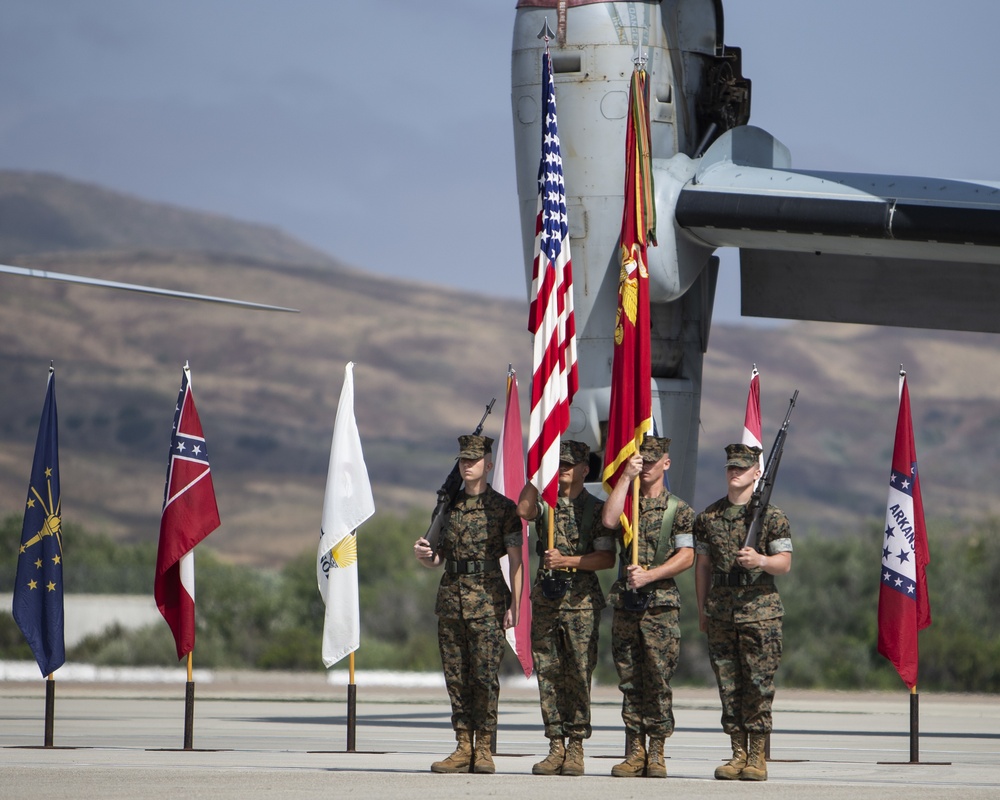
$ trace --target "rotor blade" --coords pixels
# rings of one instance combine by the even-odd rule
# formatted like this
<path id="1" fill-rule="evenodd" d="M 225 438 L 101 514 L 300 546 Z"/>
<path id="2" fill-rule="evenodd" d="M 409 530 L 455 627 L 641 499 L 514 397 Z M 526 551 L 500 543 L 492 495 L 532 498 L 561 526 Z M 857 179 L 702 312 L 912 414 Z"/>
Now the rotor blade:
<path id="1" fill-rule="evenodd" d="M 297 309 L 192 293 L 99 279 L 35 269 L 0 264 L 0 273 L 12 274 L 58 281 L 103 287 L 171 297 L 230 305 L 259 310 L 299 313 Z"/>

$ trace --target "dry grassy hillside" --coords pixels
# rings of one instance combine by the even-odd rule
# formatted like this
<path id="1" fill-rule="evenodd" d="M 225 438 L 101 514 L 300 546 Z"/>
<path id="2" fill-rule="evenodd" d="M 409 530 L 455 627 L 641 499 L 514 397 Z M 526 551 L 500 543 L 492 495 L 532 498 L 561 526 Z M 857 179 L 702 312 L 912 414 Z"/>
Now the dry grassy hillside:
<path id="1" fill-rule="evenodd" d="M 183 363 L 190 360 L 198 408 L 207 434 L 223 525 L 209 543 L 230 559 L 263 564 L 279 563 L 316 543 L 334 417 L 346 361 L 356 361 L 356 412 L 379 511 L 426 507 L 451 464 L 456 436 L 477 423 L 490 396 L 499 401 L 486 433 L 498 431 L 507 363 L 518 368 L 525 400 L 531 360 L 524 305 L 413 282 L 405 284 L 346 269 L 278 235 L 282 248 L 245 255 L 254 242 L 276 241 L 271 231 L 175 209 L 158 216 L 154 205 L 73 184 L 74 201 L 58 204 L 61 229 L 72 227 L 79 249 L 44 252 L 52 216 L 33 217 L 15 203 L 36 236 L 14 240 L 0 214 L 0 258 L 9 263 L 296 307 L 299 315 L 257 312 L 0 275 L 0 513 L 21 513 L 49 360 L 56 362 L 64 519 L 123 538 L 156 540 L 172 414 Z M 765 438 L 769 444 L 795 387 L 801 395 L 774 499 L 789 512 L 797 529 L 833 533 L 868 524 L 883 513 L 896 409 L 896 372 L 901 361 L 909 371 L 918 450 L 928 516 L 934 520 L 999 512 L 1000 502 L 980 481 L 1000 464 L 1000 401 L 993 336 L 799 323 L 778 329 L 713 328 L 706 362 L 696 506 L 703 506 L 722 493 L 721 446 L 739 438 L 750 365 L 756 361 L 762 373 Z M 91 221 L 106 201 L 129 233 L 115 238 Z M 204 229 L 212 252 L 164 245 L 187 241 L 184 232 Z M 37 189 L 36 207 L 52 209 L 51 193 Z M 15 193 L 3 191 L 7 176 L 0 172 L 0 211 Z M 180 232 L 149 232 L 176 217 Z M 226 231 L 234 237 L 233 254 L 225 255 Z M 20 197 L 33 196 L 20 173 Z"/>

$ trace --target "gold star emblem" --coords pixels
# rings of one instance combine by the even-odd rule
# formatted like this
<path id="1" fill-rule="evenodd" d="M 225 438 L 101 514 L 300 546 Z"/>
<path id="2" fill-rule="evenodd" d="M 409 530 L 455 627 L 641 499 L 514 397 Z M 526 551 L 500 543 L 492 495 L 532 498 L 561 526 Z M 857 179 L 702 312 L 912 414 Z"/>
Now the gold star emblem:
<path id="1" fill-rule="evenodd" d="M 50 478 L 52 474 L 52 469 L 50 468 L 46 468 L 45 473 L 46 478 Z"/>
<path id="2" fill-rule="evenodd" d="M 37 588 L 37 582 L 31 579 L 28 583 L 28 589 L 33 590 Z"/>
<path id="3" fill-rule="evenodd" d="M 55 565 L 59 565 L 61 561 L 61 557 L 59 555 L 55 555 L 52 559 L 52 560 Z"/>
<path id="4" fill-rule="evenodd" d="M 33 498 L 29 498 L 27 502 L 27 508 L 29 508 L 30 509 L 34 507 L 35 502 Z"/>
<path id="5" fill-rule="evenodd" d="M 37 559 L 35 563 L 36 568 L 41 568 L 43 563 L 41 559 Z"/>
<path id="6" fill-rule="evenodd" d="M 47 585 L 47 588 L 50 592 L 55 590 L 56 589 L 56 585 L 55 583 L 50 581 Z"/>

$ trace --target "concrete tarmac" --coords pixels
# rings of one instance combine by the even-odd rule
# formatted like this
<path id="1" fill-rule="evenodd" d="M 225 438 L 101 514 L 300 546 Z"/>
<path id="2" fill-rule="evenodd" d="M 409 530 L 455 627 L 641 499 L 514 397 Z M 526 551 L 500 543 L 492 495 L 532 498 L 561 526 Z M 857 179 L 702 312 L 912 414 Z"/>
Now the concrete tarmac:
<path id="1" fill-rule="evenodd" d="M 532 777 L 531 766 L 547 753 L 534 684 L 517 679 L 503 684 L 495 775 L 434 775 L 428 765 L 454 749 L 447 696 L 442 688 L 366 687 L 359 673 L 355 751 L 347 752 L 347 689 L 328 685 L 323 674 L 215 673 L 210 683 L 196 683 L 192 750 L 184 750 L 184 684 L 75 683 L 57 680 L 53 748 L 44 748 L 45 681 L 0 683 L 0 798 L 178 798 L 316 797 L 429 798 L 436 800 L 473 796 L 537 797 L 565 792 L 577 800 L 647 797 L 676 792 L 686 798 L 752 797 L 881 800 L 888 797 L 977 799 L 1000 797 L 1000 696 L 921 694 L 918 763 L 910 763 L 910 702 L 905 687 L 896 693 L 777 692 L 767 783 L 714 781 L 714 768 L 728 758 L 728 738 L 721 733 L 719 702 L 714 689 L 675 689 L 676 731 L 666 744 L 668 780 L 610 778 L 610 770 L 625 750 L 618 690 L 612 686 L 594 688 L 593 735 L 585 744 L 585 777 Z"/>

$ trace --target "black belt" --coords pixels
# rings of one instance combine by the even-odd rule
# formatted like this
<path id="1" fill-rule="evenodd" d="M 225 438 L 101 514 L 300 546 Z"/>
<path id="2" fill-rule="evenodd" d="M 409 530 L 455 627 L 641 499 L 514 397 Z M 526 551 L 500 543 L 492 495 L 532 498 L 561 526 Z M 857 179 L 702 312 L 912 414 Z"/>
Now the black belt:
<path id="1" fill-rule="evenodd" d="M 488 559 L 484 560 L 445 560 L 445 571 L 449 573 L 458 574 L 476 574 L 499 569 L 499 559 Z"/>
<path id="2" fill-rule="evenodd" d="M 712 587 L 736 587 L 756 585 L 774 585 L 774 577 L 767 573 L 762 573 L 755 574 L 741 570 L 727 573 L 719 573 L 717 572 L 712 574 Z"/>

